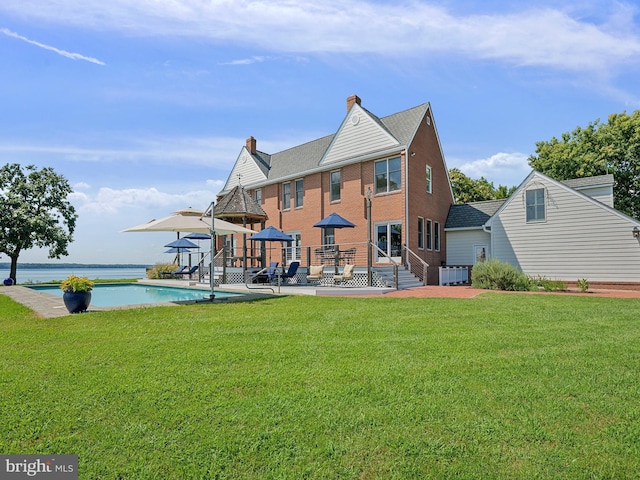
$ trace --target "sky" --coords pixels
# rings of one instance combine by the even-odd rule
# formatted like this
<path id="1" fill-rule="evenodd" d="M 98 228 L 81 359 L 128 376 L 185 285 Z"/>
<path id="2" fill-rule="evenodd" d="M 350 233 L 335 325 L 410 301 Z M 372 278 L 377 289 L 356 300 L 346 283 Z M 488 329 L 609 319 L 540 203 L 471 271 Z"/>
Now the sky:
<path id="1" fill-rule="evenodd" d="M 625 110 L 628 114 L 640 108 L 640 4 L 636 1 L 585 0 L 579 1 L 363 0 L 53 0 L 1 0 L 0 13 L 0 166 L 9 163 L 50 167 L 67 179 L 75 192 L 69 198 L 79 216 L 73 242 L 62 262 L 151 264 L 172 259 L 162 246 L 176 238 L 173 233 L 121 233 L 124 229 L 187 207 L 205 209 L 220 191 L 248 136 L 256 137 L 259 150 L 272 154 L 335 132 L 346 114 L 346 97 L 357 93 L 364 107 L 380 118 L 430 101 L 448 169 L 456 167 L 472 178 L 484 177 L 496 185 L 517 186 L 530 171 L 527 161 L 538 143 Z M 24 250 L 18 262 L 48 262 L 47 250 Z"/>

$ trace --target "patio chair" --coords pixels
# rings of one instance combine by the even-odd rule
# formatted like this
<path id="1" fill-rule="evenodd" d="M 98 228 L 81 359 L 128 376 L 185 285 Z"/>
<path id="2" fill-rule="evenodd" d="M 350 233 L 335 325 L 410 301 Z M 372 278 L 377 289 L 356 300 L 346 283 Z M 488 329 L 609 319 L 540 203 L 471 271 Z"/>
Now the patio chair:
<path id="1" fill-rule="evenodd" d="M 269 266 L 258 271 L 259 272 L 249 274 L 249 279 L 251 283 L 266 283 L 273 279 L 273 278 L 277 278 L 276 273 L 276 269 L 279 262 L 271 262 Z"/>
<path id="2" fill-rule="evenodd" d="M 334 278 L 334 283 L 338 282 L 342 284 L 345 282 L 353 279 L 353 271 L 355 267 L 355 265 L 351 264 L 346 264 L 343 270 L 343 274 L 335 275 Z"/>
<path id="3" fill-rule="evenodd" d="M 309 268 L 309 272 L 306 277 L 307 283 L 314 282 L 321 283 L 324 275 L 324 265 L 311 265 Z"/>
<path id="4" fill-rule="evenodd" d="M 281 281 L 288 280 L 294 277 L 298 269 L 300 262 L 298 261 L 293 261 L 289 266 L 288 270 L 280 276 L 281 280 Z"/>
<path id="5" fill-rule="evenodd" d="M 194 266 L 185 271 L 184 270 L 174 275 L 179 276 L 185 276 L 185 275 L 189 278 L 191 278 L 191 275 L 196 272 L 196 270 L 200 267 L 197 265 Z"/>
<path id="6" fill-rule="evenodd" d="M 160 271 L 159 274 L 165 276 L 176 276 L 181 274 L 189 267 L 185 266 L 178 266 L 176 270 L 174 271 Z"/>

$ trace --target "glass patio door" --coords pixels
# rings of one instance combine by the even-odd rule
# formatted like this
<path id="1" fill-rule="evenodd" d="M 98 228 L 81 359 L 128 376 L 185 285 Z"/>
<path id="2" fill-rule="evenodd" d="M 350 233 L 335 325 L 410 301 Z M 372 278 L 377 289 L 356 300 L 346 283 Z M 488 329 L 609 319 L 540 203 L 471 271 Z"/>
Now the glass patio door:
<path id="1" fill-rule="evenodd" d="M 301 232 L 284 232 L 294 238 L 294 242 L 289 244 L 285 244 L 286 260 L 287 266 L 293 261 L 301 261 L 301 248 L 302 244 L 301 239 Z"/>
<path id="2" fill-rule="evenodd" d="M 382 255 L 376 249 L 376 262 L 381 263 L 389 262 L 389 257 L 396 262 L 400 262 L 402 249 L 402 224 L 399 222 L 389 222 L 385 223 L 377 223 L 375 227 L 376 236 L 375 240 L 378 247 L 381 250 L 387 255 L 386 257 Z"/>

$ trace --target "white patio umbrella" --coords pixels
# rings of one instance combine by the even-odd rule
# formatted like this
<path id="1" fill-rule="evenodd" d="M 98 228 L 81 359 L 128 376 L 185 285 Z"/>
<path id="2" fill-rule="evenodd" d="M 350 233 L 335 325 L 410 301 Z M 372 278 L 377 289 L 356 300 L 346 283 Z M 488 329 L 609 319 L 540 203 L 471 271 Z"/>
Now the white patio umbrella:
<path id="1" fill-rule="evenodd" d="M 121 232 L 180 232 L 211 233 L 211 218 L 208 216 L 203 216 L 203 212 L 193 209 L 186 209 L 174 213 L 173 215 L 159 219 L 155 219 L 143 224 L 128 228 Z M 253 234 L 257 232 L 248 228 L 215 218 L 215 231 L 216 235 L 246 234 Z"/>
<path id="2" fill-rule="evenodd" d="M 244 234 L 255 234 L 257 232 L 248 228 L 218 219 L 214 219 L 214 204 L 212 203 L 206 213 L 192 208 L 176 211 L 173 215 L 156 220 L 152 220 L 144 224 L 139 225 L 122 230 L 122 232 L 182 232 L 209 233 L 211 236 L 211 254 L 210 275 L 211 293 L 210 298 L 214 299 L 214 268 L 213 257 L 215 253 L 215 235 L 221 235 Z"/>

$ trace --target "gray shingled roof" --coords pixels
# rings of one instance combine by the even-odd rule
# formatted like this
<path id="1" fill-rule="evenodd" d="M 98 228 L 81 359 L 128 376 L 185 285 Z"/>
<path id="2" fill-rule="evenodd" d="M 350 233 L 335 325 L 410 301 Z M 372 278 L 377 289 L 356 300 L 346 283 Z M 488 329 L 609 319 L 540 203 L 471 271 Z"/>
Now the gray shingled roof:
<path id="1" fill-rule="evenodd" d="M 611 174 L 607 174 L 603 175 L 595 176 L 565 180 L 560 182 L 569 187 L 574 189 L 578 189 L 591 186 L 607 185 L 614 185 L 614 176 Z"/>
<path id="2" fill-rule="evenodd" d="M 232 220 L 235 218 L 247 218 L 247 220 L 254 220 L 256 221 L 265 220 L 269 217 L 257 202 L 240 186 L 236 186 L 227 194 L 218 201 L 215 210 L 215 217 L 224 219 L 228 218 Z"/>
<path id="3" fill-rule="evenodd" d="M 316 168 L 335 135 L 330 135 L 271 155 L 271 168 L 268 175 L 269 181 L 296 175 Z"/>
<path id="4" fill-rule="evenodd" d="M 485 224 L 490 217 L 503 205 L 506 199 L 492 200 L 480 202 L 475 202 L 464 204 L 451 205 L 445 225 L 445 229 L 456 228 L 463 228 L 480 227 Z"/>
<path id="5" fill-rule="evenodd" d="M 263 152 L 258 152 L 254 156 L 256 162 L 271 181 L 277 181 L 282 178 L 287 178 L 297 175 L 301 175 L 318 167 L 320 162 L 335 136 L 332 134 L 283 151 L 269 155 Z M 428 107 L 428 102 L 417 106 L 382 118 L 378 118 L 370 112 L 363 108 L 368 114 L 403 145 L 407 145 L 411 140 L 418 126 Z"/>

